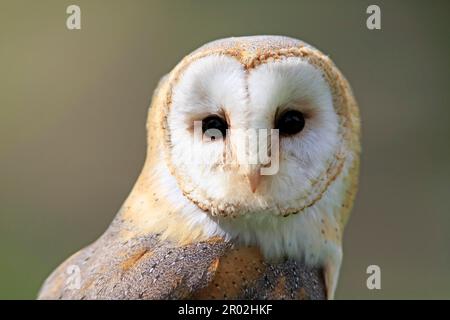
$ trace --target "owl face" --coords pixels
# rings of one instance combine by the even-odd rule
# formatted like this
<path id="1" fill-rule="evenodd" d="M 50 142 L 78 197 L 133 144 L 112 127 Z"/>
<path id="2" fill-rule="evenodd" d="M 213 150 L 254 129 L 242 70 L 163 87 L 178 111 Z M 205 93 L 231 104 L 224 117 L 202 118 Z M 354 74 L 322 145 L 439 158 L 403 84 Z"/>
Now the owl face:
<path id="1" fill-rule="evenodd" d="M 181 190 L 192 202 L 213 215 L 229 215 L 256 214 L 264 212 L 280 215 L 286 215 L 300 211 L 319 199 L 324 190 L 317 187 L 336 163 L 336 154 L 339 148 L 339 118 L 333 105 L 332 93 L 322 71 L 305 59 L 294 56 L 271 60 L 249 69 L 235 57 L 224 54 L 210 54 L 189 63 L 180 74 L 172 88 L 169 109 L 167 115 L 167 126 L 169 145 L 167 158 Z"/>

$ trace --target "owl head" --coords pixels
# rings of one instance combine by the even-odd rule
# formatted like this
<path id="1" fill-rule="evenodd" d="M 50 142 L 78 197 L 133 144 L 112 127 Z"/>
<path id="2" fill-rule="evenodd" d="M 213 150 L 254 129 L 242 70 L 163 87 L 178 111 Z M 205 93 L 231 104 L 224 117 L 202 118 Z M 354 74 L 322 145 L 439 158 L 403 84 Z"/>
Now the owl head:
<path id="1" fill-rule="evenodd" d="M 357 149 L 359 128 L 357 107 L 347 82 L 328 57 L 306 43 L 291 38 L 276 36 L 257 36 L 224 39 L 210 43 L 198 49 L 183 59 L 161 83 L 156 91 L 149 118 L 149 154 L 161 156 L 165 165 L 176 179 L 178 187 L 186 198 L 200 208 L 212 215 L 223 216 L 265 213 L 285 216 L 300 212 L 316 203 L 342 173 L 346 163 Z"/>

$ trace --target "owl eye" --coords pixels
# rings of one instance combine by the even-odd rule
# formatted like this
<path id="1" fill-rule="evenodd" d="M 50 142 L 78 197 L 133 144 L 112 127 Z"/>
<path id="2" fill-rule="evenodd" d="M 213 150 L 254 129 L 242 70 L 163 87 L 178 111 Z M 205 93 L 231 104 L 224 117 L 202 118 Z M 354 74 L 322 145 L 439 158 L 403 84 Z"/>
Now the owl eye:
<path id="1" fill-rule="evenodd" d="M 211 140 L 215 140 L 221 138 L 225 138 L 226 134 L 226 130 L 228 129 L 228 125 L 226 121 L 222 118 L 218 116 L 214 115 L 213 116 L 209 116 L 203 119 L 202 122 L 202 130 L 205 135 L 211 138 Z"/>
<path id="2" fill-rule="evenodd" d="M 294 110 L 289 110 L 282 114 L 278 119 L 274 128 L 279 130 L 280 134 L 287 135 L 293 135 L 303 130 L 305 124 L 305 120 L 304 116 L 301 112 Z"/>

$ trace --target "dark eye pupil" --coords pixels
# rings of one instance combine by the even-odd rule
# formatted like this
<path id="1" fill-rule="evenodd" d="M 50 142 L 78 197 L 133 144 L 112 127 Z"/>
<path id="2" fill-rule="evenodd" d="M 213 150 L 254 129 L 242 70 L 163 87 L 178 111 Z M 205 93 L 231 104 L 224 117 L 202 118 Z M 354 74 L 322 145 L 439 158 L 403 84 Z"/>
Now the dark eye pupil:
<path id="1" fill-rule="evenodd" d="M 225 138 L 226 134 L 226 130 L 228 129 L 228 125 L 225 120 L 218 116 L 209 116 L 202 120 L 202 129 L 203 133 L 210 137 L 213 140 L 221 138 Z"/>
<path id="2" fill-rule="evenodd" d="M 305 120 L 303 115 L 300 111 L 290 110 L 281 115 L 276 124 L 276 129 L 279 129 L 280 134 L 288 135 L 292 135 L 298 133 L 304 128 L 305 124 Z"/>

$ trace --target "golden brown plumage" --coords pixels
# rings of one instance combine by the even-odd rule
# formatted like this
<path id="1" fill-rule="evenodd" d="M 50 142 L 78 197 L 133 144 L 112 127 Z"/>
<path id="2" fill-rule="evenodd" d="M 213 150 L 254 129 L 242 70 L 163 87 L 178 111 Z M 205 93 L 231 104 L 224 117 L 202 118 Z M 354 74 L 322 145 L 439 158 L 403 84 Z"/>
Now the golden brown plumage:
<path id="1" fill-rule="evenodd" d="M 38 298 L 47 299 L 59 298 L 90 299 L 100 298 L 127 299 L 209 298 L 321 298 L 333 296 L 342 255 L 341 251 L 342 235 L 356 192 L 359 161 L 359 119 L 358 108 L 347 82 L 329 58 L 316 49 L 298 40 L 284 37 L 266 36 L 224 39 L 207 44 L 184 58 L 169 75 L 163 78 L 155 92 L 147 121 L 148 137 L 147 158 L 142 172 L 131 193 L 109 228 L 101 238 L 66 261 L 47 279 Z M 173 146 L 168 118 L 172 105 L 173 93 L 184 73 L 194 62 L 210 56 L 222 56 L 231 57 L 240 63 L 245 73 L 250 73 L 260 66 L 291 58 L 300 58 L 321 71 L 331 91 L 333 107 L 338 119 L 337 142 L 325 170 L 310 179 L 310 189 L 293 202 L 295 206 L 285 207 L 274 205 L 277 209 L 264 220 L 275 219 L 269 224 L 284 226 L 285 230 L 295 223 L 311 223 L 309 239 L 318 251 L 327 250 L 317 264 L 309 263 L 303 252 L 290 256 L 289 249 L 273 256 L 257 241 L 246 243 L 233 236 L 234 223 L 245 224 L 249 212 L 239 211 L 236 203 L 223 203 L 224 199 L 208 196 L 192 183 L 191 179 L 173 164 L 170 151 Z M 77 265 L 81 271 L 81 289 L 68 289 L 66 270 L 69 265 Z M 177 183 L 166 182 L 165 171 Z M 204 217 L 192 219 L 199 211 Z M 265 220 L 251 225 L 265 224 Z M 206 228 L 201 221 L 209 223 Z M 338 188 L 330 194 L 331 188 Z"/>

